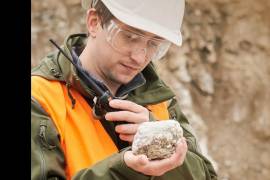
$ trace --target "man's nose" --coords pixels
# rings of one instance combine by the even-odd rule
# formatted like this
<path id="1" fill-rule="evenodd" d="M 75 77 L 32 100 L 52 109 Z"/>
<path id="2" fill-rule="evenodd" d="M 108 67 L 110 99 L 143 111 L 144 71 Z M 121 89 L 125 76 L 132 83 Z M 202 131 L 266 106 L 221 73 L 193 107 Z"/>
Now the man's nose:
<path id="1" fill-rule="evenodd" d="M 148 40 L 144 39 L 142 39 L 139 41 L 130 48 L 132 48 L 131 53 L 131 58 L 134 60 L 139 64 L 140 64 L 144 63 L 147 57 L 147 46 Z"/>

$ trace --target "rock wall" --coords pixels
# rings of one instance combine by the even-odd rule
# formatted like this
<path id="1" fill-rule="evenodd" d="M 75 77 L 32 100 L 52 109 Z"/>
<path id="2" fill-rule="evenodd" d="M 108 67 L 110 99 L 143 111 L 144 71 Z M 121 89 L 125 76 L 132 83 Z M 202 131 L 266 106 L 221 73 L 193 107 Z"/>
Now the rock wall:
<path id="1" fill-rule="evenodd" d="M 259 0 L 255 1 L 249 0 L 242 1 L 238 0 L 186 0 L 186 10 L 182 30 L 184 41 L 181 47 L 172 46 L 167 54 L 162 60 L 155 62 L 162 77 L 172 88 L 180 101 L 182 110 L 188 118 L 195 129 L 203 151 L 214 163 L 221 180 L 252 180 L 256 179 L 265 180 L 270 177 L 270 89 L 270 20 L 270 0 Z M 48 39 L 52 38 L 60 43 L 64 40 L 64 36 L 70 33 L 85 32 L 84 18 L 84 12 L 81 8 L 79 0 L 36 0 L 31 2 L 32 12 L 31 42 L 32 54 L 31 63 L 33 67 L 47 52 L 55 48 L 49 43 Z"/>

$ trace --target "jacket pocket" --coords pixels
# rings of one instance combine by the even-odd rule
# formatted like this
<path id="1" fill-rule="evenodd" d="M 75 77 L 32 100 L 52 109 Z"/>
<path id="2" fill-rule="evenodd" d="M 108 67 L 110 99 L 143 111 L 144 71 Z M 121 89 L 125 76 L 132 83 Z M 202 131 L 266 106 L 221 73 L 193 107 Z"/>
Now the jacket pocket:
<path id="1" fill-rule="evenodd" d="M 51 150 L 57 147 L 54 145 L 53 144 L 50 140 L 50 138 L 47 138 L 47 134 L 48 120 L 41 120 L 39 130 L 39 134 L 40 142 L 43 147 L 48 149 Z"/>

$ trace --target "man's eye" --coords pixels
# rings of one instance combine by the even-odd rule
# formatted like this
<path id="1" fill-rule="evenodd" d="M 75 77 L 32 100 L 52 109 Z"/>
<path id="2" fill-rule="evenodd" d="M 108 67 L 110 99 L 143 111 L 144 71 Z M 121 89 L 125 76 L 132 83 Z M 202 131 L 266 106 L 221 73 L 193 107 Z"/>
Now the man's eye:
<path id="1" fill-rule="evenodd" d="M 134 34 L 127 32 L 125 33 L 124 34 L 124 38 L 131 40 L 135 40 L 138 39 L 138 36 Z"/>
<path id="2" fill-rule="evenodd" d="M 128 35 L 127 38 L 131 39 L 129 40 L 134 40 L 138 39 L 138 36 L 134 35 Z"/>
<path id="3" fill-rule="evenodd" d="M 125 38 L 131 39 L 135 38 L 131 35 L 129 34 L 125 36 L 127 37 Z"/>
<path id="4" fill-rule="evenodd" d="M 151 46 L 156 47 L 160 44 L 158 42 L 150 40 L 149 42 L 148 40 L 148 45 Z"/>

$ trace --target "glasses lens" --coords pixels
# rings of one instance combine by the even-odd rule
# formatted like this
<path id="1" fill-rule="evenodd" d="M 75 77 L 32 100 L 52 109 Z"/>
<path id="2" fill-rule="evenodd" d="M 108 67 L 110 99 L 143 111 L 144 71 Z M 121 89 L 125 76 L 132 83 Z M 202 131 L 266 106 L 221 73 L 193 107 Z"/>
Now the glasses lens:
<path id="1" fill-rule="evenodd" d="M 131 32 L 120 29 L 119 29 L 115 35 L 113 36 L 112 43 L 115 48 L 119 51 L 120 51 L 125 54 L 129 54 L 132 50 L 133 52 L 134 47 L 137 47 L 134 45 L 137 45 L 140 40 L 140 37 L 138 35 L 134 34 Z"/>
<path id="2" fill-rule="evenodd" d="M 169 48 L 171 43 L 169 41 L 156 39 L 152 38 L 127 30 L 125 30 L 121 28 L 113 21 L 111 21 L 107 27 L 107 33 L 108 31 L 107 40 L 115 50 L 122 54 L 127 55 L 131 54 L 132 53 L 144 53 L 145 58 L 152 60 L 161 58 L 166 53 Z"/>
<path id="3" fill-rule="evenodd" d="M 155 59 L 160 59 L 166 54 L 169 49 L 171 45 L 172 44 L 168 41 L 161 43 L 158 50 L 156 54 L 156 57 L 153 59 L 157 60 Z"/>

